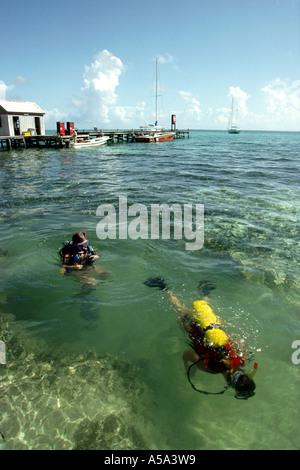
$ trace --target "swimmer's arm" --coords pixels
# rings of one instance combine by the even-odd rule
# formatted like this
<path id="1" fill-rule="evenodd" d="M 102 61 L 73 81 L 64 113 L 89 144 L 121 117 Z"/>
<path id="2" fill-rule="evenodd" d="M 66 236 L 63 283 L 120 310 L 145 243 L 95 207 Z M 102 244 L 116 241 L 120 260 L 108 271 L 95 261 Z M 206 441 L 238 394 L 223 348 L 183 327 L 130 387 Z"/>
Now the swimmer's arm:
<path id="1" fill-rule="evenodd" d="M 95 260 L 96 259 L 100 258 L 101 255 L 93 249 L 94 248 L 90 246 L 91 252 L 90 256 L 89 254 L 89 259 Z"/>
<path id="2" fill-rule="evenodd" d="M 109 271 L 100 267 L 101 266 L 93 266 L 94 270 L 97 274 L 111 274 L 111 271 Z"/>
<path id="3" fill-rule="evenodd" d="M 181 316 L 185 316 L 189 311 L 186 307 L 182 305 L 177 297 L 169 290 L 167 291 L 168 295 L 168 300 L 172 305 L 176 312 Z"/>
<path id="4" fill-rule="evenodd" d="M 186 349 L 183 354 L 182 358 L 183 360 L 186 373 L 188 373 L 189 365 L 189 363 L 196 364 L 196 367 L 202 371 L 206 371 L 206 366 L 204 361 L 202 357 L 193 350 L 191 349 Z"/>
<path id="5" fill-rule="evenodd" d="M 100 258 L 100 255 L 96 253 L 97 254 L 91 255 L 87 258 L 91 261 L 95 261 L 95 260 Z"/>
<path id="6" fill-rule="evenodd" d="M 62 264 L 61 267 L 69 270 L 70 269 L 75 270 L 79 270 L 83 268 L 83 265 L 74 265 Z"/>
<path id="7" fill-rule="evenodd" d="M 197 362 L 200 358 L 200 356 L 194 351 L 190 349 L 186 349 L 183 354 L 182 358 L 184 363 L 185 371 L 188 372 L 189 364 L 189 362 L 193 363 Z"/>
<path id="8" fill-rule="evenodd" d="M 74 270 L 82 269 L 83 266 L 81 265 L 74 265 L 68 264 L 68 263 L 72 257 L 69 253 L 66 253 L 61 259 L 61 267 L 67 269 L 76 269 Z"/>
<path id="9" fill-rule="evenodd" d="M 84 253 L 80 253 L 80 256 L 81 260 L 86 261 L 86 260 L 94 262 L 95 260 L 100 258 L 100 253 L 95 252 L 91 246 L 91 254 Z"/>

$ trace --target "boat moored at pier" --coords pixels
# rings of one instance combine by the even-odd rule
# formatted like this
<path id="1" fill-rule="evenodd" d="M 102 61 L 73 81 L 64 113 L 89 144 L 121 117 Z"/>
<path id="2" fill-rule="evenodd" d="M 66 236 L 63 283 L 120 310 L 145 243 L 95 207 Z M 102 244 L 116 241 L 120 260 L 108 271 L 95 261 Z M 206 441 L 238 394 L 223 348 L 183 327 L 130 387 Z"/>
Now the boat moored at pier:
<path id="1" fill-rule="evenodd" d="M 77 139 L 76 137 L 74 141 L 71 140 L 69 145 L 75 149 L 80 148 L 94 147 L 106 144 L 109 139 L 109 136 L 102 136 L 100 137 L 92 138 L 88 138 L 84 139 L 84 138 Z"/>
<path id="2" fill-rule="evenodd" d="M 151 126 L 147 127 L 141 128 L 142 133 L 141 134 L 136 136 L 135 139 L 136 142 L 160 142 L 169 141 L 174 139 L 176 133 L 173 131 L 167 131 L 166 128 L 162 128 L 152 127 Z"/>

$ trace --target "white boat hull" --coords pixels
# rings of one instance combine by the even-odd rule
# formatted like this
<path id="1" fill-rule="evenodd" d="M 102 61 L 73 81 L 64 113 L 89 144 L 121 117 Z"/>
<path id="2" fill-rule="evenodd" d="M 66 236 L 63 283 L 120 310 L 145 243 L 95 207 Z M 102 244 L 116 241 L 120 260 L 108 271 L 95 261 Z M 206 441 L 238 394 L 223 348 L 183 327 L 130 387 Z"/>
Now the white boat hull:
<path id="1" fill-rule="evenodd" d="M 228 129 L 228 133 L 231 134 L 238 134 L 240 133 L 240 129 L 234 126 L 232 128 Z"/>
<path id="2" fill-rule="evenodd" d="M 102 145 L 106 144 L 109 139 L 109 137 L 107 136 L 101 136 L 103 137 L 98 137 L 93 139 L 89 139 L 83 140 L 85 139 L 76 140 L 76 142 L 71 142 L 70 145 L 74 148 L 78 148 L 93 147 Z"/>

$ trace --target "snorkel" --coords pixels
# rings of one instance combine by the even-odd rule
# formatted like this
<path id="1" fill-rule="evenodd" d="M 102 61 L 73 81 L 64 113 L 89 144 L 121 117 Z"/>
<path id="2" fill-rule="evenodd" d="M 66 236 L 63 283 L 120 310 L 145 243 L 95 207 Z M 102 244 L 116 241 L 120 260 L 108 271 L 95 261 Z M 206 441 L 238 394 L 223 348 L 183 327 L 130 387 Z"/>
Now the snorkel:
<path id="1" fill-rule="evenodd" d="M 253 372 L 252 370 L 251 374 L 249 374 L 252 379 L 255 375 L 257 371 L 258 365 L 257 361 L 256 363 L 255 361 L 253 368 Z"/>

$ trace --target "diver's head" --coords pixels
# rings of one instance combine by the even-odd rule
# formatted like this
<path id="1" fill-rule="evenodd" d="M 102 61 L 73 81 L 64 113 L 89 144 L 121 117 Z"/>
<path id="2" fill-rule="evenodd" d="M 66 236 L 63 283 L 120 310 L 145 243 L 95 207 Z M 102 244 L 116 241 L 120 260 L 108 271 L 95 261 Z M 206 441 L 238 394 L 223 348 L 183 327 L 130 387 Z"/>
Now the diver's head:
<path id="1" fill-rule="evenodd" d="M 85 235 L 81 232 L 76 232 L 72 237 L 72 241 L 74 245 L 76 245 L 82 243 L 86 241 L 86 239 Z"/>
<path id="2" fill-rule="evenodd" d="M 250 397 L 254 396 L 254 391 L 256 387 L 255 383 L 251 375 L 245 374 L 244 372 L 240 371 L 234 371 L 231 377 L 231 385 L 235 390 L 236 394 L 235 397 L 239 399 L 247 399 Z"/>

